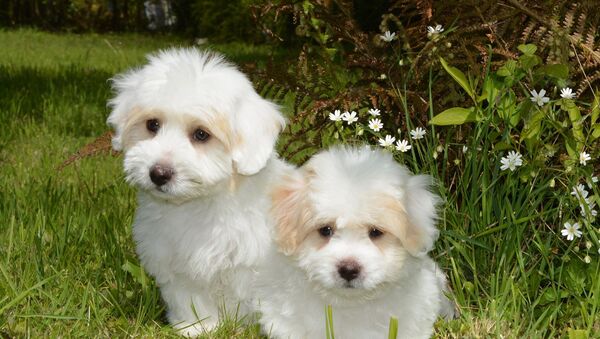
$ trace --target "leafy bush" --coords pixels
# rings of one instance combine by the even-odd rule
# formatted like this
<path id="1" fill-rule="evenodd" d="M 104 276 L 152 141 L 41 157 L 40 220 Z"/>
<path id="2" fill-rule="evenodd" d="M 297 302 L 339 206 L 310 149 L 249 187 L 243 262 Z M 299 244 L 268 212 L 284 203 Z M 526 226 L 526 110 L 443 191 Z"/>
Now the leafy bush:
<path id="1" fill-rule="evenodd" d="M 208 0 L 193 0 L 190 6 L 191 12 L 192 26 L 187 28 L 197 36 L 202 37 L 208 37 L 221 41 L 244 40 L 249 39 L 253 41 L 260 37 L 260 32 L 255 29 L 251 13 L 249 7 L 259 2 L 258 0 L 233 0 L 224 2 Z"/>
<path id="2" fill-rule="evenodd" d="M 358 2 L 345 0 L 326 1 L 306 0 L 283 0 L 275 4 L 264 5 L 258 18 L 266 18 L 265 13 L 272 13 L 261 25 L 267 33 L 272 18 L 281 18 L 283 12 L 291 15 L 296 26 L 296 37 L 302 45 L 295 64 L 275 65 L 264 77 L 298 94 L 293 104 L 294 122 L 301 120 L 308 122 L 295 124 L 296 132 L 302 136 L 300 142 L 291 141 L 285 146 L 301 161 L 321 146 L 318 135 L 310 136 L 312 126 L 324 123 L 324 115 L 314 113 L 339 108 L 350 110 L 370 104 L 393 114 L 383 117 L 385 123 L 403 126 L 406 107 L 410 117 L 424 124 L 434 110 L 428 105 L 431 100 L 437 107 L 448 108 L 466 103 L 459 87 L 437 65 L 440 56 L 455 66 L 470 70 L 476 76 L 487 69 L 496 70 L 508 60 L 516 60 L 517 45 L 534 41 L 539 45 L 538 56 L 547 63 L 568 65 L 570 83 L 579 97 L 589 100 L 593 97 L 593 85 L 600 77 L 600 41 L 597 42 L 599 14 L 590 3 L 572 4 L 559 0 L 552 6 L 534 1 L 512 1 L 445 2 L 400 0 L 388 1 L 382 9 L 378 0 L 371 3 L 373 12 L 381 15 L 377 26 L 362 18 Z M 386 31 L 394 34 L 390 43 L 382 39 Z M 445 24 L 445 31 L 436 33 L 437 24 Z M 284 41 L 287 36 L 276 36 Z"/>

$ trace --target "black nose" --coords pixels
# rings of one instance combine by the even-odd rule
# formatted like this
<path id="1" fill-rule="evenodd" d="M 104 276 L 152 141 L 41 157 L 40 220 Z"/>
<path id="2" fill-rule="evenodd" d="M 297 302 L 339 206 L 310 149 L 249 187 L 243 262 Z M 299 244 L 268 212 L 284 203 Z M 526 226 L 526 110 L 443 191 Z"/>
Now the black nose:
<path id="1" fill-rule="evenodd" d="M 338 272 L 340 276 L 344 279 L 349 282 L 353 280 L 359 276 L 361 269 L 360 265 L 355 261 L 354 260 L 350 260 L 348 261 L 342 261 L 338 266 Z"/>
<path id="2" fill-rule="evenodd" d="M 152 182 L 158 186 L 161 186 L 165 184 L 173 177 L 174 171 L 171 167 L 166 166 L 158 164 L 155 165 L 150 168 L 150 177 Z"/>

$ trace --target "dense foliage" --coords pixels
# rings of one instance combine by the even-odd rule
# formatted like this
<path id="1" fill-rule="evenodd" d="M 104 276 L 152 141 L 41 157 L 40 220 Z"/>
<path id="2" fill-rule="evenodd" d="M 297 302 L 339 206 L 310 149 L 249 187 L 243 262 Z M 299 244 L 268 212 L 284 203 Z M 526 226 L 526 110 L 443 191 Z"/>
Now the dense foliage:
<path id="1" fill-rule="evenodd" d="M 540 60 L 549 65 L 565 65 L 570 76 L 562 86 L 571 86 L 578 97 L 591 100 L 597 81 L 600 77 L 600 44 L 598 24 L 600 18 L 591 1 L 574 3 L 557 1 L 541 4 L 537 2 L 497 1 L 373 1 L 369 10 L 377 15 L 365 18 L 362 2 L 344 0 L 330 1 L 290 0 L 262 6 L 262 13 L 274 13 L 281 18 L 283 12 L 291 15 L 296 25 L 295 33 L 302 44 L 295 65 L 276 65 L 263 76 L 298 94 L 295 100 L 295 120 L 307 118 L 309 122 L 300 133 L 309 134 L 315 124 L 322 125 L 326 120 L 326 115 L 313 113 L 340 108 L 348 110 L 361 106 L 372 105 L 386 111 L 403 113 L 382 117 L 385 122 L 400 126 L 403 122 L 405 106 L 410 116 L 424 123 L 434 110 L 452 107 L 467 102 L 460 89 L 440 67 L 438 58 L 443 57 L 448 63 L 469 71 L 471 77 L 481 79 L 486 69 L 496 70 L 509 60 L 516 60 L 518 56 L 517 45 L 531 43 L 537 46 Z M 394 34 L 392 44 L 381 38 L 388 31 Z M 445 28 L 444 32 L 428 33 L 428 25 L 434 31 L 438 24 Z M 265 32 L 285 42 L 286 36 L 277 36 L 265 28 Z M 436 107 L 429 106 L 430 96 Z M 317 139 L 313 146 L 320 147 Z"/>

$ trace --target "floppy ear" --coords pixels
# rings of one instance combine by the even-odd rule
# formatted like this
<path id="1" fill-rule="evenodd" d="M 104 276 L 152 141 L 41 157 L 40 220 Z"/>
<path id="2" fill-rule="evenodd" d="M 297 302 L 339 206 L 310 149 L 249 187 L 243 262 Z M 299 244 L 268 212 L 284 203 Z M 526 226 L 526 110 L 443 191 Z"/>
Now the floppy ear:
<path id="1" fill-rule="evenodd" d="M 235 132 L 235 138 L 233 142 L 232 156 L 238 173 L 245 175 L 251 175 L 256 173 L 263 168 L 273 152 L 276 140 L 280 132 L 285 126 L 285 121 L 278 109 L 276 105 L 262 98 L 253 92 L 252 94 L 246 98 L 242 99 L 235 114 L 235 120 L 234 124 Z"/>
<path id="2" fill-rule="evenodd" d="M 114 150 L 119 151 L 123 151 L 122 135 L 130 113 L 134 108 L 132 104 L 134 101 L 135 90 L 139 83 L 139 70 L 133 70 L 117 76 L 111 80 L 113 90 L 117 93 L 115 97 L 109 100 L 108 105 L 111 109 L 111 113 L 107 119 L 107 124 L 113 129 L 112 144 Z"/>
<path id="3" fill-rule="evenodd" d="M 431 179 L 429 176 L 420 175 L 410 177 L 405 187 L 404 198 L 404 204 L 406 215 L 406 225 L 404 237 L 400 239 L 407 250 L 414 256 L 420 256 L 424 255 L 430 251 L 438 237 L 438 231 L 436 227 L 437 213 L 437 206 L 440 202 L 439 198 L 428 190 Z"/>
<path id="4" fill-rule="evenodd" d="M 279 183 L 271 192 L 272 202 L 272 212 L 276 225 L 276 240 L 280 249 L 284 254 L 289 255 L 295 251 L 301 241 L 303 225 L 307 219 L 309 211 L 306 199 L 306 184 L 305 179 L 301 173 L 297 170 L 282 178 L 280 185 Z"/>

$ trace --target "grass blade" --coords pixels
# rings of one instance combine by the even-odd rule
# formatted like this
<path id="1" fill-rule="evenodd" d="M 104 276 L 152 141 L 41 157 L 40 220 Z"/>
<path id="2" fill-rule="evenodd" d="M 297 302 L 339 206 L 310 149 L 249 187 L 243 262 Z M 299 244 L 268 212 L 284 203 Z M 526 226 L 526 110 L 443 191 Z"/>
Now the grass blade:
<path id="1" fill-rule="evenodd" d="M 389 330 L 388 335 L 388 339 L 395 339 L 397 338 L 398 330 L 398 319 L 394 317 L 390 317 Z"/>
<path id="2" fill-rule="evenodd" d="M 335 338 L 333 324 L 332 307 L 331 305 L 327 305 L 325 310 L 326 316 L 326 338 L 329 339 L 333 339 Z"/>

